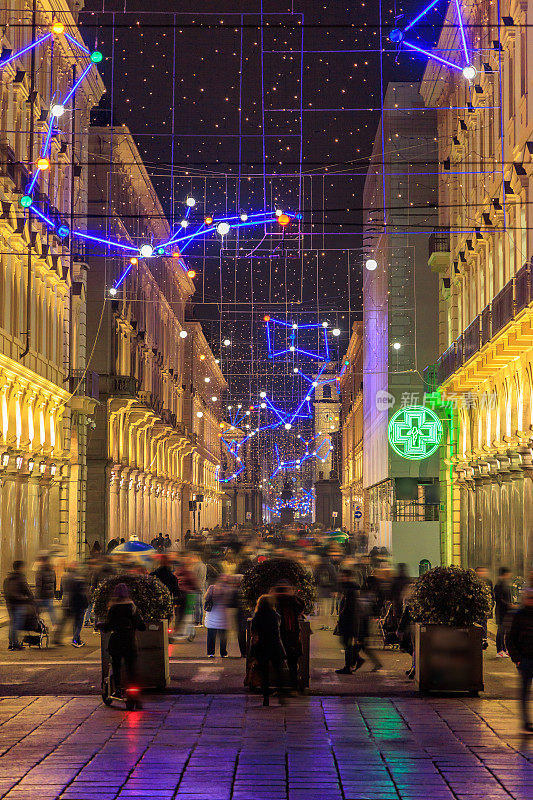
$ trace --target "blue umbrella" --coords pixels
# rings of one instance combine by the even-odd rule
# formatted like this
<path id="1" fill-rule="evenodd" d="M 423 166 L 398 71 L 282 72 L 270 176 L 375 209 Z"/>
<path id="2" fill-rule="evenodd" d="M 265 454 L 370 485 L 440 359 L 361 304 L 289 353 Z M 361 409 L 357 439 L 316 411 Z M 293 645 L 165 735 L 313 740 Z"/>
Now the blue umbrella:
<path id="1" fill-rule="evenodd" d="M 114 553 L 118 553 L 122 552 L 127 553 L 139 553 L 149 551 L 155 552 L 155 550 L 152 546 L 141 541 L 135 540 L 131 540 L 118 545 L 111 551 Z"/>

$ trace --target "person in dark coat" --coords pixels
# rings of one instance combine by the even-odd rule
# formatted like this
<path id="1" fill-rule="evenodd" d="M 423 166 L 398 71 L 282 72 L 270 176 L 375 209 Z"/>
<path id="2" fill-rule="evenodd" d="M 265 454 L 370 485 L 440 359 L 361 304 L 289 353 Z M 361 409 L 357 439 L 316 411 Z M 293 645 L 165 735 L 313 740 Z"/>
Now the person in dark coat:
<path id="1" fill-rule="evenodd" d="M 521 680 L 520 699 L 524 733 L 533 733 L 533 726 L 530 722 L 528 707 L 528 701 L 533 675 L 533 589 L 527 587 L 523 594 L 523 605 L 514 615 L 507 638 L 507 646 L 510 657 L 517 667 Z"/>
<path id="2" fill-rule="evenodd" d="M 353 575 L 350 570 L 342 569 L 340 576 L 340 583 L 339 588 L 341 592 L 337 630 L 344 648 L 345 658 L 345 666 L 335 671 L 339 674 L 352 674 L 353 669 L 357 670 L 365 661 L 359 656 L 358 647 L 359 627 L 360 621 L 359 616 L 358 593 L 359 588 L 353 580 Z"/>
<path id="3" fill-rule="evenodd" d="M 284 702 L 282 671 L 283 663 L 285 659 L 285 651 L 281 640 L 280 627 L 280 617 L 274 607 L 274 597 L 270 595 L 262 595 L 258 599 L 251 625 L 252 640 L 251 649 L 251 655 L 257 660 L 260 673 L 263 698 L 263 706 L 269 706 L 270 684 L 270 665 L 272 669 L 274 682 L 280 693 L 280 705 Z"/>
<path id="4" fill-rule="evenodd" d="M 298 664 L 303 652 L 300 633 L 300 620 L 305 608 L 304 603 L 296 593 L 295 587 L 286 582 L 280 583 L 272 590 L 275 600 L 275 606 L 280 618 L 280 632 L 282 644 L 285 651 L 291 687 L 295 690 L 300 689 L 298 678 Z"/>
<path id="5" fill-rule="evenodd" d="M 24 561 L 17 560 L 13 564 L 12 572 L 8 574 L 3 585 L 3 591 L 9 616 L 8 650 L 20 650 L 24 647 L 18 642 L 18 632 L 23 629 L 29 603 L 30 605 L 35 601 L 27 581 L 24 571 Z"/>
<path id="6" fill-rule="evenodd" d="M 119 545 L 120 541 L 118 537 L 115 537 L 110 540 L 107 545 L 106 552 L 109 553 L 116 547 Z"/>
<path id="7" fill-rule="evenodd" d="M 184 594 L 180 588 L 178 579 L 170 567 L 171 562 L 170 558 L 163 554 L 160 558 L 160 566 L 150 574 L 159 580 L 170 592 L 174 609 L 174 631 L 178 630 L 180 619 L 180 610 L 183 605 L 183 598 Z"/>
<path id="8" fill-rule="evenodd" d="M 41 557 L 35 577 L 35 599 L 40 613 L 46 610 L 50 618 L 51 623 L 55 627 L 57 623 L 57 617 L 54 605 L 54 601 L 56 589 L 56 575 L 48 556 L 45 555 Z"/>
<path id="9" fill-rule="evenodd" d="M 393 612 L 396 624 L 398 624 L 402 614 L 403 608 L 403 603 L 404 591 L 410 582 L 410 578 L 408 572 L 406 563 L 399 563 L 398 565 L 397 572 L 392 581 L 391 586 L 391 596 L 393 607 Z"/>
<path id="10" fill-rule="evenodd" d="M 245 610 L 241 596 L 240 585 L 242 581 L 242 574 L 236 574 L 229 577 L 229 582 L 232 587 L 232 591 L 230 607 L 235 608 L 235 622 L 236 626 L 238 643 L 241 657 L 245 658 L 247 654 L 247 631 L 248 615 Z"/>
<path id="11" fill-rule="evenodd" d="M 500 567 L 498 571 L 498 580 L 494 586 L 495 614 L 497 628 L 496 643 L 497 657 L 508 657 L 506 642 L 506 627 L 508 623 L 508 616 L 513 607 L 510 583 L 511 571 L 506 567 Z"/>
<path id="12" fill-rule="evenodd" d="M 116 690 L 119 694 L 123 688 L 122 675 L 122 662 L 124 661 L 127 678 L 127 689 L 135 685 L 137 656 L 136 632 L 145 630 L 146 626 L 131 598 L 127 584 L 119 583 L 115 587 L 106 618 L 103 622 L 97 623 L 98 628 L 103 631 L 111 632 L 108 644 L 108 651 L 111 658 L 113 675 Z M 136 707 L 140 707 L 139 700 Z"/>
<path id="13" fill-rule="evenodd" d="M 60 581 L 60 590 L 62 601 L 62 617 L 55 631 L 54 644 L 62 645 L 62 632 L 65 624 L 71 619 L 73 628 L 72 645 L 77 648 L 83 647 L 85 642 L 81 640 L 81 632 L 86 610 L 89 604 L 88 590 L 87 585 L 76 564 L 68 566 Z"/>

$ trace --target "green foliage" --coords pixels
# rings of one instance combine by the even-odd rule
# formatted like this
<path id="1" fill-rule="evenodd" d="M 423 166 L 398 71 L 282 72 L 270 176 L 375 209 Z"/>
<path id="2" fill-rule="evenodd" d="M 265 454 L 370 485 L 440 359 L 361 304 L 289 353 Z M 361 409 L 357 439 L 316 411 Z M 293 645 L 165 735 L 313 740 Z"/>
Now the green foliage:
<path id="1" fill-rule="evenodd" d="M 306 613 L 310 613 L 313 609 L 316 598 L 316 589 L 312 574 L 308 572 L 296 561 L 285 558 L 275 558 L 266 560 L 245 572 L 241 585 L 241 594 L 246 610 L 251 613 L 254 611 L 257 600 L 262 594 L 266 594 L 281 581 L 287 582 L 298 590 L 298 595 L 304 603 Z"/>
<path id="2" fill-rule="evenodd" d="M 145 622 L 155 622 L 171 617 L 173 613 L 172 598 L 167 588 L 155 577 L 134 575 L 124 573 L 112 577 L 99 583 L 94 593 L 94 613 L 97 620 L 103 620 L 106 616 L 108 605 L 116 585 L 122 583 L 127 585 L 134 603 Z"/>
<path id="3" fill-rule="evenodd" d="M 416 583 L 413 595 L 409 602 L 415 621 L 428 624 L 439 624 L 457 627 L 466 627 L 482 623 L 491 614 L 491 598 L 489 589 L 476 575 L 474 571 L 451 566 L 434 568 L 425 573 Z"/>

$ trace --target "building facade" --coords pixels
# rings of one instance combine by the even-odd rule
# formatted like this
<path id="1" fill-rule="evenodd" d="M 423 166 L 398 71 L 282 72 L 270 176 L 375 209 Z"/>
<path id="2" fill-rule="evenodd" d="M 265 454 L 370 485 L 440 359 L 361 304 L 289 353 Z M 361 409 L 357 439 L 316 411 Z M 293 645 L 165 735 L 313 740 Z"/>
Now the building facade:
<path id="1" fill-rule="evenodd" d="M 363 286 L 364 335 L 363 370 L 363 488 L 368 499 L 369 546 L 385 546 L 396 560 L 408 562 L 414 572 L 420 558 L 427 558 L 434 564 L 440 561 L 438 541 L 438 500 L 435 496 L 439 473 L 438 452 L 428 459 L 411 460 L 398 454 L 388 443 L 388 426 L 392 415 L 402 407 L 423 406 L 426 390 L 421 372 L 437 350 L 435 308 L 437 304 L 437 279 L 427 267 L 428 241 L 434 225 L 437 184 L 434 167 L 437 156 L 436 131 L 436 111 L 426 110 L 417 83 L 390 83 L 387 88 L 382 118 L 377 132 L 364 190 L 364 238 L 365 264 Z"/>
<path id="2" fill-rule="evenodd" d="M 367 505 L 364 501 L 363 477 L 363 322 L 354 322 L 352 329 L 352 333 L 347 351 L 341 363 L 339 386 L 341 398 L 341 479 L 342 507 L 342 524 L 350 533 L 361 533 L 367 530 L 367 520 L 364 515 L 368 510 Z"/>
<path id="3" fill-rule="evenodd" d="M 312 460 L 314 479 L 315 513 L 315 521 L 323 525 L 327 529 L 341 527 L 342 499 L 340 487 L 341 454 L 340 437 L 340 399 L 337 380 L 337 364 L 332 363 L 327 365 L 320 377 L 314 376 L 316 384 L 313 396 L 313 414 L 314 436 L 312 448 L 316 455 Z"/>
<path id="4" fill-rule="evenodd" d="M 86 269 L 81 254 L 72 247 L 71 237 L 59 238 L 33 210 L 22 209 L 20 201 L 34 175 L 44 139 L 50 140 L 49 168 L 40 170 L 33 193 L 34 207 L 47 216 L 83 227 L 87 184 L 87 131 L 91 107 L 98 103 L 105 88 L 94 67 L 72 96 L 76 111 L 54 119 L 50 110 L 53 97 L 65 96 L 88 63 L 77 24 L 74 4 L 53 1 L 31 4 L 8 0 L 0 12 L 4 59 L 0 83 L 0 235 L 2 239 L 0 254 L 0 573 L 4 576 L 15 558 L 32 563 L 38 551 L 52 548 L 71 560 L 84 554 L 84 514 L 86 498 L 77 478 L 84 465 L 86 433 L 93 405 L 74 376 L 84 369 L 84 314 Z M 49 39 L 18 57 L 9 58 L 48 34 Z M 51 32 L 53 22 L 61 22 L 71 38 Z"/>
<path id="5" fill-rule="evenodd" d="M 177 251 L 173 257 L 140 258 L 89 255 L 87 302 L 89 367 L 99 375 L 100 402 L 88 441 L 88 489 L 92 498 L 87 517 L 87 537 L 90 544 L 96 539 L 103 545 L 112 538 L 138 538 L 149 543 L 159 532 L 168 533 L 173 541 L 181 542 L 186 529 L 194 527 L 189 501 L 198 503 L 193 521 L 215 523 L 222 517 L 215 474 L 220 462 L 218 441 L 213 438 L 219 403 L 208 399 L 204 379 L 209 377 L 211 395 L 219 397 L 225 383 L 198 325 L 185 323 L 185 310 L 195 288 Z M 89 217 L 95 230 L 101 225 L 108 235 L 140 248 L 143 242 L 169 240 L 171 230 L 133 139 L 126 127 L 92 126 L 90 137 L 90 176 Z"/>
<path id="6" fill-rule="evenodd" d="M 463 10 L 476 73 L 470 82 L 459 72 L 428 62 L 421 91 L 427 104 L 438 107 L 439 175 L 439 225 L 429 263 L 439 277 L 439 357 L 433 379 L 448 402 L 449 423 L 441 461 L 441 481 L 446 487 L 441 518 L 443 546 L 447 561 L 469 567 L 484 564 L 495 572 L 502 563 L 521 577 L 532 567 L 533 475 L 532 451 L 533 395 L 533 364 L 531 256 L 533 141 L 532 46 L 533 5 L 529 2 L 504 2 L 500 5 L 484 0 Z M 445 58 L 459 46 L 457 30 L 447 17 L 438 44 Z"/>

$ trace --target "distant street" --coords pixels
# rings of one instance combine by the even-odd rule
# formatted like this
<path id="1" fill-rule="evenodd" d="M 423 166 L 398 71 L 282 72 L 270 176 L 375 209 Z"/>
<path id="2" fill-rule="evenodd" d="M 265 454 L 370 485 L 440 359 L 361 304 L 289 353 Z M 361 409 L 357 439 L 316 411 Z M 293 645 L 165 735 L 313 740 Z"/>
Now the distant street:
<path id="1" fill-rule="evenodd" d="M 100 688 L 100 636 L 92 632 L 92 628 L 85 628 L 81 635 L 87 645 L 80 649 L 73 648 L 69 643 L 61 647 L 51 647 L 47 650 L 32 649 L 14 653 L 7 651 L 7 629 L 3 627 L 0 631 L 0 694 L 96 694 Z M 319 631 L 320 623 L 312 621 L 313 634 L 311 638 L 311 694 L 331 695 L 354 694 L 386 696 L 415 694 L 412 683 L 404 675 L 411 662 L 407 655 L 398 651 L 379 651 L 385 667 L 380 673 L 371 673 L 368 662 L 353 676 L 336 676 L 335 671 L 343 662 L 338 639 L 329 631 Z M 245 668 L 244 659 L 239 658 L 236 636 L 230 636 L 228 659 L 211 659 L 206 658 L 206 630 L 198 627 L 194 643 L 184 641 L 172 645 L 170 651 L 171 692 L 200 693 L 231 693 L 248 692 L 243 683 Z M 496 659 L 493 642 L 485 655 L 485 697 L 515 698 L 517 684 L 516 671 L 509 659 Z"/>

